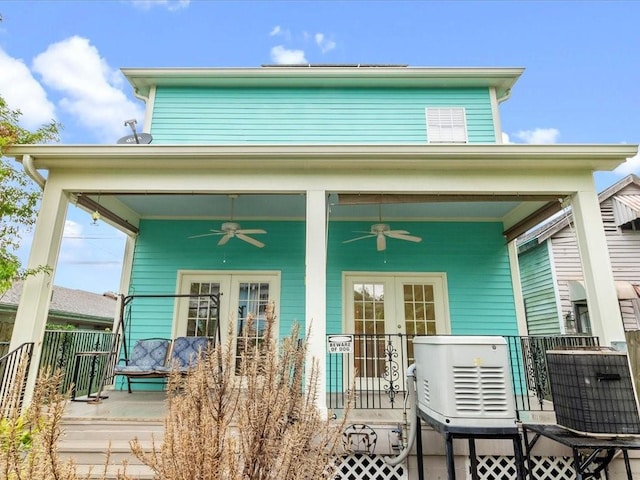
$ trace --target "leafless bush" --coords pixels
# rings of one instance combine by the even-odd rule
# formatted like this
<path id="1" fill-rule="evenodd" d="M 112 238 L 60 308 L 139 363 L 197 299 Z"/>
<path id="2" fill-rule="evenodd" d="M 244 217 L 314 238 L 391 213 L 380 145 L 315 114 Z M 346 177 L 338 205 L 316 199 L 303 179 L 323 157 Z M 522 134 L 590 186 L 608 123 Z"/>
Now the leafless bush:
<path id="1" fill-rule="evenodd" d="M 65 398 L 59 391 L 62 377 L 60 373 L 45 372 L 39 377 L 31 403 L 24 413 L 20 411 L 18 398 L 22 395 L 22 382 L 26 374 L 25 369 L 20 368 L 13 382 L 13 386 L 9 394 L 11 407 L 5 412 L 6 417 L 1 420 L 0 437 L 0 479 L 5 480 L 46 480 L 77 480 L 75 465 L 70 461 L 64 461 L 59 458 L 56 447 L 61 431 L 60 427 L 65 406 Z"/>
<path id="2" fill-rule="evenodd" d="M 299 330 L 295 326 L 288 337 L 277 343 L 272 303 L 268 308 L 264 341 L 259 343 L 251 336 L 252 326 L 251 321 L 241 340 L 246 349 L 238 366 L 232 340 L 213 348 L 191 373 L 184 377 L 174 376 L 168 382 L 168 407 L 163 443 L 155 443 L 150 453 L 136 439 L 132 443 L 132 452 L 154 471 L 155 478 L 165 480 L 290 480 L 331 478 L 331 469 L 345 421 L 336 422 L 329 419 L 316 407 L 318 364 L 305 365 L 307 341 L 299 338 Z"/>

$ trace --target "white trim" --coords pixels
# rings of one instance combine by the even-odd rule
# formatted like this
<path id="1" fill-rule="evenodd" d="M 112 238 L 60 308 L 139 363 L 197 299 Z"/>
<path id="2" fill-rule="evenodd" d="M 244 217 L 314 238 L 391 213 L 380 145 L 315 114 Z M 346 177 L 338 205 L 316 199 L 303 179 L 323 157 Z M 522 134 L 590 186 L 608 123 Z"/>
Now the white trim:
<path id="1" fill-rule="evenodd" d="M 276 321 L 275 325 L 277 334 L 279 335 L 279 318 L 281 294 L 281 271 L 223 270 L 178 270 L 176 281 L 176 294 L 188 293 L 188 284 L 193 281 L 220 282 L 220 290 L 221 294 L 219 299 L 220 327 L 223 344 L 229 330 L 229 322 L 235 321 L 234 305 L 238 302 L 236 287 L 240 282 L 249 281 L 266 281 L 270 283 L 269 293 L 271 301 L 275 301 L 275 309 Z M 171 329 L 173 338 L 183 335 L 186 325 L 182 316 L 188 305 L 188 299 L 179 299 L 174 304 L 174 309 Z"/>
<path id="2" fill-rule="evenodd" d="M 353 325 L 349 324 L 352 317 L 349 313 L 352 306 L 350 300 L 353 289 L 350 285 L 357 281 L 368 282 L 393 282 L 389 284 L 394 290 L 394 305 L 388 305 L 385 301 L 385 310 L 392 307 L 399 308 L 397 300 L 399 294 L 397 290 L 399 281 L 414 281 L 434 285 L 434 298 L 436 298 L 436 326 L 438 334 L 449 334 L 451 330 L 447 276 L 446 272 L 399 272 L 343 271 L 342 276 L 342 289 L 343 293 L 342 316 L 343 320 L 342 325 L 343 332 L 352 333 Z M 404 317 L 403 312 L 393 311 L 394 317 L 400 315 Z M 386 313 L 384 319 L 391 320 Z M 404 333 L 404 326 L 401 327 L 402 333 Z M 397 333 L 396 330 L 386 333 Z"/>
<path id="3" fill-rule="evenodd" d="M 516 239 L 507 244 L 509 259 L 515 309 L 519 335 L 524 336 L 528 335 L 528 327 L 526 317 L 526 312 L 522 290 L 517 248 Z"/>
<path id="4" fill-rule="evenodd" d="M 552 285 L 553 287 L 557 313 L 559 318 L 558 319 L 561 334 L 566 334 L 566 326 L 564 321 L 564 317 L 557 274 L 553 248 L 552 239 L 550 238 L 544 242 L 547 246 L 548 258 L 550 263 L 550 267 L 552 279 Z"/>

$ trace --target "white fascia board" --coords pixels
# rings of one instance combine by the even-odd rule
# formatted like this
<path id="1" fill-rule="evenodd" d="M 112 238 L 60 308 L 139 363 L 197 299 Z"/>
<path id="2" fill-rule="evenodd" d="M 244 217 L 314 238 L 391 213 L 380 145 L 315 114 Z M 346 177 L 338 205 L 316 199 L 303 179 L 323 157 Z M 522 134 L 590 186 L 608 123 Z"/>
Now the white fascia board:
<path id="1" fill-rule="evenodd" d="M 495 171 L 508 171 L 547 172 L 612 170 L 638 152 L 638 145 L 617 144 L 569 145 L 471 144 L 463 145 L 380 145 L 328 144 L 306 145 L 150 145 L 27 145 L 13 146 L 6 155 L 20 160 L 24 155 L 31 155 L 36 169 L 85 168 L 133 169 L 146 168 L 177 170 L 205 168 L 219 168 L 239 171 L 258 168 L 262 171 L 289 169 L 307 171 L 339 171 L 365 168 L 369 171 L 389 169 L 400 170 L 441 171 L 468 170 L 488 172 Z"/>
<path id="2" fill-rule="evenodd" d="M 316 87 L 329 88 L 354 87 L 369 88 L 373 87 L 404 88 L 492 87 L 497 88 L 499 98 L 510 90 L 525 69 L 518 67 L 501 68 L 497 67 L 478 68 L 470 67 L 365 67 L 351 66 L 333 67 L 311 66 L 280 66 L 278 67 L 243 68 L 122 68 L 121 70 L 138 95 L 147 96 L 149 89 L 154 86 L 211 87 Z"/>

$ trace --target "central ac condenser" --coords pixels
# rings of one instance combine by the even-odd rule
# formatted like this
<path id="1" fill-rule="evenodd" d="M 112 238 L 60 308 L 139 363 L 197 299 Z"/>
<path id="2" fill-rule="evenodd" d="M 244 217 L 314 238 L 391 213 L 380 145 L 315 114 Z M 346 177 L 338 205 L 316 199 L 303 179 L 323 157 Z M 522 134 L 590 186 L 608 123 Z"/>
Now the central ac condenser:
<path id="1" fill-rule="evenodd" d="M 504 428 L 514 427 L 516 420 L 515 404 L 511 379 L 509 356 L 506 340 L 499 336 L 423 336 L 413 338 L 416 370 L 417 407 L 421 412 L 437 422 L 453 427 Z"/>

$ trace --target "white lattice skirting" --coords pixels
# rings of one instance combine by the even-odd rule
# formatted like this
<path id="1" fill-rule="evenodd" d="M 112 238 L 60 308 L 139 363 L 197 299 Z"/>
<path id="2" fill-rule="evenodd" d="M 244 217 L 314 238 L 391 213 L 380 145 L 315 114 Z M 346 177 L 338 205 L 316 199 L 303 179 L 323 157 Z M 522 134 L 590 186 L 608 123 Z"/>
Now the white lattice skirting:
<path id="1" fill-rule="evenodd" d="M 336 480 L 408 480 L 406 469 L 402 464 L 395 466 L 391 466 L 386 464 L 383 459 L 383 455 L 357 454 L 351 454 L 343 457 L 337 471 Z"/>
<path id="2" fill-rule="evenodd" d="M 535 456 L 531 458 L 533 473 L 532 478 L 539 480 L 575 480 L 575 475 L 572 465 L 572 459 L 569 457 L 543 457 Z M 515 461 L 513 456 L 478 456 L 478 475 L 481 480 L 513 480 L 517 479 Z"/>

